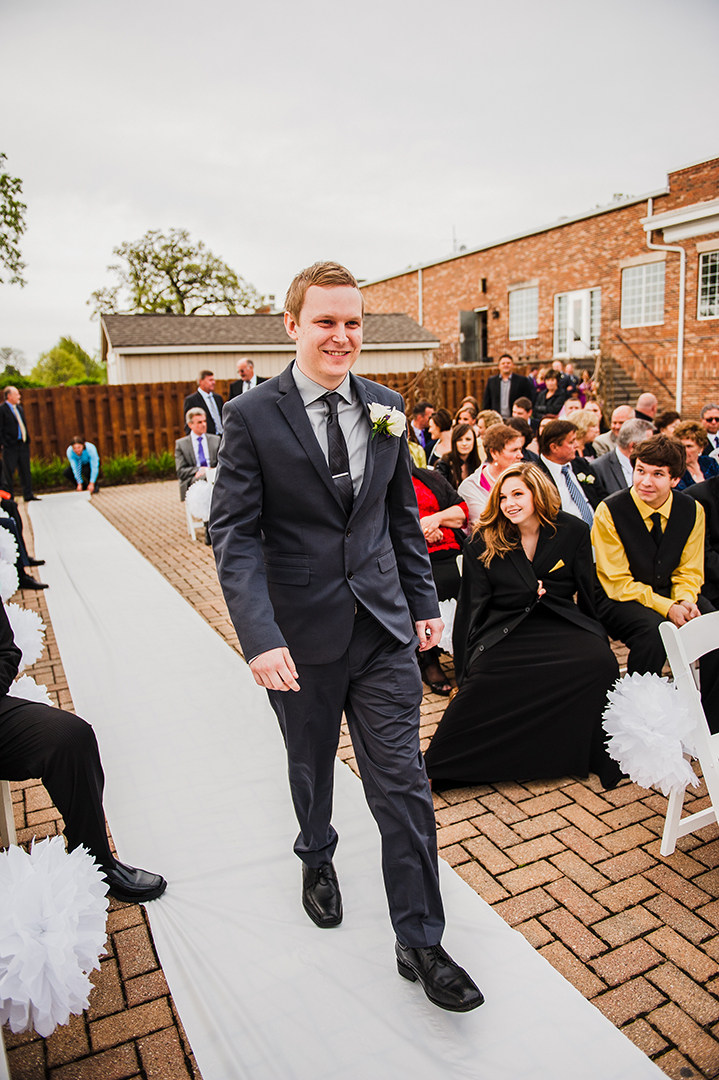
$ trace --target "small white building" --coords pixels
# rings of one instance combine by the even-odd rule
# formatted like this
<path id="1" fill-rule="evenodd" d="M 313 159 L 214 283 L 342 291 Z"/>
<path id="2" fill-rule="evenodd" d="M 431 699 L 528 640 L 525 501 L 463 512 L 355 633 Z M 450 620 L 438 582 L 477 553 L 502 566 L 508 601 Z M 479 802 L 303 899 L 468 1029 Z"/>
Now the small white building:
<path id="1" fill-rule="evenodd" d="M 282 314 L 223 315 L 122 314 L 103 316 L 101 322 L 101 356 L 107 363 L 109 384 L 156 383 L 194 380 L 202 368 L 211 369 L 217 379 L 235 379 L 237 361 L 244 357 L 251 359 L 259 376 L 272 377 L 285 368 L 295 350 L 295 345 L 285 332 Z M 364 342 L 361 355 L 353 370 L 357 374 L 372 375 L 384 373 L 417 372 L 430 363 L 440 340 L 405 314 L 366 314 L 364 322 Z"/>

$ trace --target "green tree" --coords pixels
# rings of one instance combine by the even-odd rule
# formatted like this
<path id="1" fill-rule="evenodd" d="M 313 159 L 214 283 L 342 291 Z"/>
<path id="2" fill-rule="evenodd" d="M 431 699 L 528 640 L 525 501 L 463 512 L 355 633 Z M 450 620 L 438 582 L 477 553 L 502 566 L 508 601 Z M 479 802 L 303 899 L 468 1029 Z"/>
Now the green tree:
<path id="1" fill-rule="evenodd" d="M 9 283 L 23 286 L 27 283 L 22 276 L 25 265 L 21 258 L 19 242 L 26 228 L 24 214 L 27 208 L 18 198 L 22 191 L 22 183 L 20 179 L 12 176 L 2 169 L 7 159 L 5 154 L 0 151 L 0 268 L 10 273 Z M 0 284 L 4 283 L 4 278 L 0 276 Z"/>
<path id="2" fill-rule="evenodd" d="M 41 355 L 29 377 L 44 386 L 67 385 L 76 385 L 81 383 L 106 382 L 106 372 L 104 366 L 90 356 L 78 343 L 68 336 L 60 337 L 58 344 L 47 352 Z"/>
<path id="3" fill-rule="evenodd" d="M 124 261 L 107 267 L 118 279 L 114 286 L 95 291 L 88 302 L 94 309 L 94 315 L 123 312 L 130 313 L 152 312 L 174 314 L 234 314 L 251 311 L 263 300 L 256 290 L 225 263 L 206 248 L 202 242 L 193 243 L 187 230 L 171 229 L 167 235 L 158 230 L 149 230 L 139 241 L 123 243 L 112 251 Z"/>

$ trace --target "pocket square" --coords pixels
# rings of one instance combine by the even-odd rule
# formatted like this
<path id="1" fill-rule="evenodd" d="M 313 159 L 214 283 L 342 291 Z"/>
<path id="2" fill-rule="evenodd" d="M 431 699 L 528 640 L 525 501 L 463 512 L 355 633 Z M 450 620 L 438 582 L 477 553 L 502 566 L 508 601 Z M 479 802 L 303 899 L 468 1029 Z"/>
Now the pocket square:
<path id="1" fill-rule="evenodd" d="M 550 569 L 549 573 L 555 572 L 554 571 L 559 569 L 565 565 L 564 561 L 561 559 Z"/>

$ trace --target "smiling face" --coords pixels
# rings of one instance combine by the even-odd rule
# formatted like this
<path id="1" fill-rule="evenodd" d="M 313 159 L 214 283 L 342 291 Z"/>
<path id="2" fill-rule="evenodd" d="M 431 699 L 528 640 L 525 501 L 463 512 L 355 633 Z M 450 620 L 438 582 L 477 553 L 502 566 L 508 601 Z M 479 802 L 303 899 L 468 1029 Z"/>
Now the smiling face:
<path id="1" fill-rule="evenodd" d="M 633 475 L 633 485 L 637 493 L 644 502 L 654 509 L 659 509 L 667 500 L 672 488 L 678 484 L 680 478 L 671 478 L 669 466 L 659 466 L 647 464 L 638 459 L 635 463 Z"/>
<path id="2" fill-rule="evenodd" d="M 502 357 L 499 361 L 499 373 L 503 378 L 507 378 L 511 375 L 514 365 L 513 360 L 509 357 Z"/>
<path id="3" fill-rule="evenodd" d="M 526 484 L 519 477 L 511 477 L 504 481 L 500 490 L 499 503 L 501 512 L 511 521 L 519 527 L 530 524 L 538 524 L 533 496 Z"/>
<path id="4" fill-rule="evenodd" d="M 297 365 L 307 377 L 329 390 L 336 389 L 359 356 L 362 343 L 362 300 L 358 289 L 345 285 L 326 288 L 313 285 L 308 288 L 298 322 L 289 312 L 285 312 L 285 327 L 288 334 L 297 344 Z"/>

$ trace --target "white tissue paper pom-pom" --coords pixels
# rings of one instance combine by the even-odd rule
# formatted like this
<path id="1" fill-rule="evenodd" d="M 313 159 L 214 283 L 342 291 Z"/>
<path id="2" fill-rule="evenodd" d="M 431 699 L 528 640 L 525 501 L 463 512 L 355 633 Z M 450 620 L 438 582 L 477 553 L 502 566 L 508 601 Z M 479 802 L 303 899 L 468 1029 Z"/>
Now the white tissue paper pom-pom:
<path id="1" fill-rule="evenodd" d="M 12 564 L 16 562 L 19 553 L 16 538 L 11 532 L 4 528 L 0 528 L 0 559 Z"/>
<path id="2" fill-rule="evenodd" d="M 54 707 L 54 703 L 50 697 L 45 685 L 38 684 L 29 676 L 23 675 L 12 683 L 7 694 L 21 699 L 45 704 Z"/>
<path id="3" fill-rule="evenodd" d="M 191 513 L 194 518 L 206 521 L 209 519 L 212 488 L 205 480 L 198 480 L 189 487 L 186 495 L 186 499 Z"/>
<path id="4" fill-rule="evenodd" d="M 453 645 L 452 638 L 454 621 L 457 603 L 455 599 L 444 600 L 439 602 L 440 616 L 445 624 L 439 644 L 439 648 L 448 654 L 453 655 Z"/>
<path id="5" fill-rule="evenodd" d="M 6 611 L 13 633 L 15 643 L 22 653 L 22 657 L 19 668 L 20 672 L 40 659 L 44 648 L 44 632 L 46 628 L 39 613 L 33 610 L 24 608 L 16 604 L 12 603 L 6 605 Z"/>
<path id="6" fill-rule="evenodd" d="M 608 696 L 609 704 L 604 712 L 604 730 L 611 736 L 607 745 L 608 752 L 635 783 L 644 788 L 658 787 L 666 797 L 671 791 L 682 791 L 689 785 L 698 786 L 699 781 L 689 763 L 683 756 L 684 752 L 693 753 L 693 723 L 677 691 L 666 679 L 653 674 L 634 674 L 618 679 Z"/>
<path id="7" fill-rule="evenodd" d="M 48 1037 L 58 1024 L 67 1024 L 71 1013 L 78 1016 L 88 1005 L 88 995 L 92 987 L 87 973 L 99 966 L 99 956 L 104 952 L 106 939 L 107 884 L 93 858 L 82 847 L 66 854 L 63 838 L 56 836 L 33 845 L 30 855 L 15 845 L 0 857 L 0 890 L 3 900 L 0 910 L 0 1023 L 9 1022 L 11 1031 L 17 1033 L 32 1027 L 43 1037 Z"/>
<path id="8" fill-rule="evenodd" d="M 2 602 L 6 602 L 18 591 L 19 585 L 19 578 L 15 566 L 0 559 L 0 598 Z"/>

